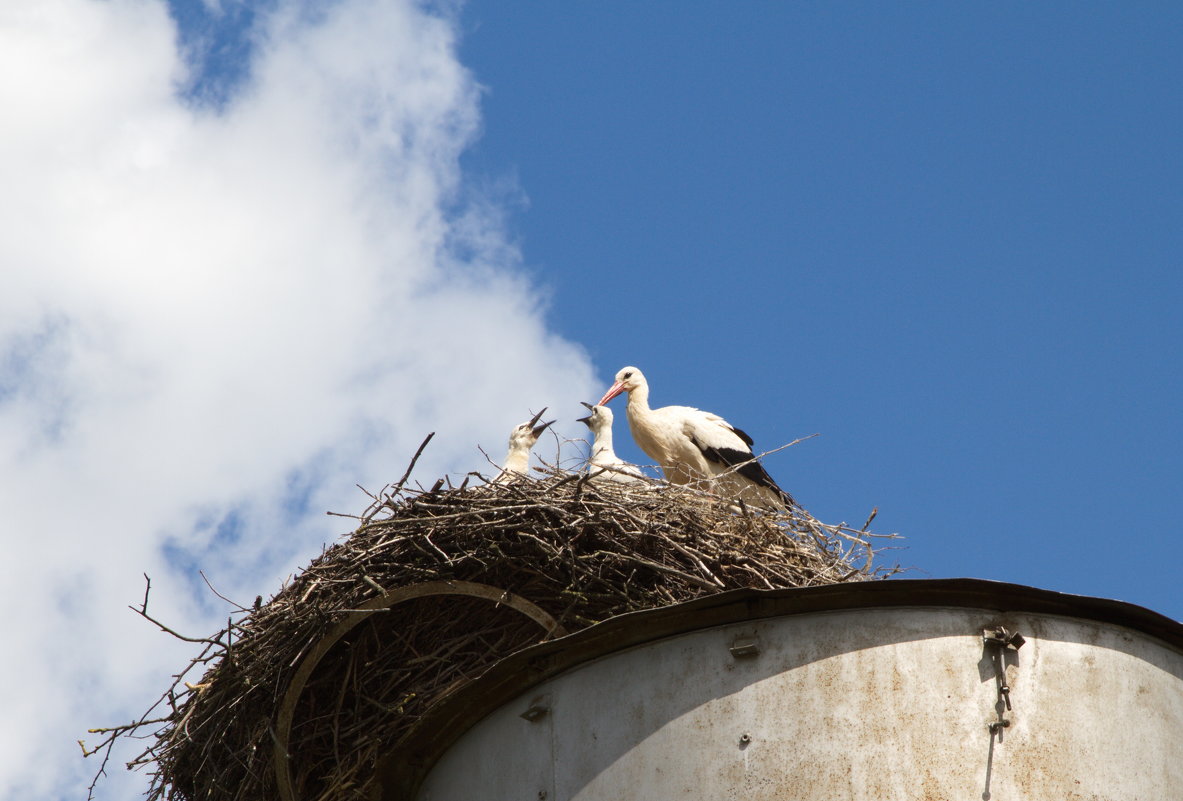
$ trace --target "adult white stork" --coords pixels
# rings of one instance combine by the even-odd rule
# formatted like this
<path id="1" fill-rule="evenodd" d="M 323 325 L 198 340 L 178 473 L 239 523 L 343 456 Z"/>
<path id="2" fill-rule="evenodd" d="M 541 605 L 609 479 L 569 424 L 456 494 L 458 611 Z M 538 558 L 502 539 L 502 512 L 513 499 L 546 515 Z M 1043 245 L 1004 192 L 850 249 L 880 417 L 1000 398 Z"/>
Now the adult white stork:
<path id="1" fill-rule="evenodd" d="M 593 441 L 588 466 L 592 481 L 636 482 L 643 479 L 640 469 L 620 459 L 614 452 L 612 428 L 613 422 L 613 414 L 609 407 L 582 403 L 591 412 L 587 417 L 579 418 L 593 433 Z"/>
<path id="2" fill-rule="evenodd" d="M 530 420 L 515 427 L 511 432 L 509 439 L 509 446 L 502 470 L 492 483 L 501 484 L 528 476 L 531 450 L 541 435 L 554 421 L 538 424 L 539 420 L 546 411 L 545 407 Z"/>
<path id="3" fill-rule="evenodd" d="M 744 432 L 717 415 L 688 406 L 669 406 L 653 409 L 649 406 L 649 387 L 643 374 L 638 368 L 630 366 L 622 369 L 616 374 L 614 383 L 599 402 L 601 406 L 623 392 L 628 392 L 627 413 L 630 430 L 639 447 L 660 465 L 668 481 L 681 485 L 708 479 L 715 485 L 711 489 L 721 495 L 756 505 L 789 508 L 795 504 L 794 499 L 777 485 L 752 452 L 753 440 Z"/>

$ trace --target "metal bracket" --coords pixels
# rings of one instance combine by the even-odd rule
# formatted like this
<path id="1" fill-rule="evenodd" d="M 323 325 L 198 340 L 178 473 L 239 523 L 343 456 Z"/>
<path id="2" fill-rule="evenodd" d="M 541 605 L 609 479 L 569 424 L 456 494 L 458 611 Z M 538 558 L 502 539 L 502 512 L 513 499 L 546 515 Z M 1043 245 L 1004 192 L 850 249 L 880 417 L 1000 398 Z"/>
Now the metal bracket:
<path id="1" fill-rule="evenodd" d="M 754 657 L 758 655 L 760 651 L 759 641 L 758 637 L 751 635 L 741 635 L 736 637 L 729 649 L 732 656 L 737 659 Z"/>
<path id="2" fill-rule="evenodd" d="M 1025 639 L 1019 632 L 1009 633 L 1006 628 L 1001 625 L 993 629 L 983 629 L 983 640 L 986 644 L 990 644 L 1017 651 L 1025 643 Z"/>
<path id="3" fill-rule="evenodd" d="M 1006 662 L 1005 655 L 1007 651 L 1017 652 L 1025 642 L 1025 638 L 1017 632 L 1012 633 L 1002 626 L 982 630 L 982 639 L 985 647 L 992 651 L 991 660 L 995 665 L 999 699 L 1003 702 L 1006 711 L 1013 711 L 1009 686 L 1006 675 Z M 988 724 L 991 735 L 1001 737 L 1002 730 L 1009 727 L 1013 721 L 1004 717 L 1004 713 L 999 709 L 999 719 Z"/>

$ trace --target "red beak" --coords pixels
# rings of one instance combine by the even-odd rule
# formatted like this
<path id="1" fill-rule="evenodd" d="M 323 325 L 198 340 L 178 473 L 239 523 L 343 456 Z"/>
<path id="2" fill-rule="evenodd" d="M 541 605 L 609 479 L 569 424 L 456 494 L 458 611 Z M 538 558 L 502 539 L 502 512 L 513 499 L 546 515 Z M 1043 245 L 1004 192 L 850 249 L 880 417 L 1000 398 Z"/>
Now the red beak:
<path id="1" fill-rule="evenodd" d="M 596 405 L 601 406 L 605 405 L 612 399 L 621 394 L 624 390 L 623 382 L 617 380 L 600 400 Z"/>

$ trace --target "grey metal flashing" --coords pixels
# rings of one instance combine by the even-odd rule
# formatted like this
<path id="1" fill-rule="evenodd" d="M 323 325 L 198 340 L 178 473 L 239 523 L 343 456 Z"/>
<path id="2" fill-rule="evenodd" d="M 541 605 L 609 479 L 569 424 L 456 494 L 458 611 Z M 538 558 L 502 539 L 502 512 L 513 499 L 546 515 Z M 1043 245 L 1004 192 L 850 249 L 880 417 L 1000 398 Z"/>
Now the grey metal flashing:
<path id="1" fill-rule="evenodd" d="M 424 777 L 442 754 L 468 729 L 498 707 L 540 683 L 582 663 L 655 640 L 717 626 L 783 616 L 868 608 L 913 607 L 944 607 L 994 610 L 1000 613 L 1028 613 L 1056 615 L 1118 625 L 1156 638 L 1183 653 L 1183 624 L 1147 609 L 1121 601 L 1055 592 L 1022 585 L 978 579 L 904 579 L 861 582 L 779 590 L 744 589 L 725 592 L 674 605 L 620 615 L 571 635 L 527 648 L 496 663 L 481 676 L 437 702 L 391 750 L 376 768 L 382 801 L 403 801 L 413 798 Z"/>

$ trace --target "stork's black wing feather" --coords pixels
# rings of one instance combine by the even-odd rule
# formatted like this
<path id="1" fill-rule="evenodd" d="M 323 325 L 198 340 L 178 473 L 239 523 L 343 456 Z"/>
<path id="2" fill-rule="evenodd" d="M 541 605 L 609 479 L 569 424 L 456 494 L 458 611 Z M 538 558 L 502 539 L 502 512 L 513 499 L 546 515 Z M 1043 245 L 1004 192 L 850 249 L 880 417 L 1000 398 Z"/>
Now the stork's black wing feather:
<path id="1" fill-rule="evenodd" d="M 742 451 L 738 449 L 703 445 L 692 433 L 690 439 L 709 461 L 730 468 L 754 484 L 767 488 L 779 496 L 788 505 L 797 505 L 793 497 L 779 487 L 766 470 L 750 451 Z M 731 429 L 748 444 L 752 444 L 750 437 L 738 429 Z"/>
<path id="2" fill-rule="evenodd" d="M 780 497 L 787 505 L 792 506 L 797 504 L 791 495 L 778 486 L 759 461 L 753 457 L 748 461 L 740 465 L 736 472 L 756 484 L 767 488 Z"/>
<path id="3" fill-rule="evenodd" d="M 749 448 L 754 447 L 754 441 L 747 433 L 733 426 L 728 426 L 737 436 L 747 444 Z"/>

